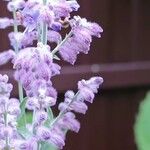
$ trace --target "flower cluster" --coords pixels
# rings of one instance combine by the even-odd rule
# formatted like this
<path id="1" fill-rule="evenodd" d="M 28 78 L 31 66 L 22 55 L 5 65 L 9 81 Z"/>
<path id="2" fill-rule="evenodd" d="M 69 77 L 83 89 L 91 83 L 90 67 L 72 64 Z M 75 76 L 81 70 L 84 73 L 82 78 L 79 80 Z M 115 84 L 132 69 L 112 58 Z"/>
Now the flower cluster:
<path id="1" fill-rule="evenodd" d="M 9 98 L 10 96 L 10 92 L 11 92 L 13 87 L 12 84 L 7 83 L 8 81 L 8 76 L 6 75 L 0 75 L 0 148 L 3 149 L 9 149 L 10 147 L 13 148 L 13 144 L 12 140 L 17 136 L 17 117 L 19 116 L 20 112 L 20 108 L 18 99 L 14 98 Z"/>
<path id="2" fill-rule="evenodd" d="M 57 96 L 57 94 L 55 90 L 52 86 L 52 84 L 50 80 L 52 76 L 56 75 L 60 73 L 60 71 L 59 71 L 61 67 L 55 63 L 53 63 L 52 55 L 50 52 L 50 47 L 48 46 L 43 45 L 42 43 L 38 43 L 38 46 L 36 47 L 32 47 L 23 49 L 19 52 L 17 56 L 14 60 L 14 69 L 16 69 L 15 75 L 15 79 L 19 81 L 23 86 L 26 91 L 26 92 L 29 97 L 33 97 L 34 96 L 38 97 L 40 93 L 40 89 L 44 90 L 46 96 L 50 96 L 54 98 L 58 97 Z"/>
<path id="3" fill-rule="evenodd" d="M 5 51 L 1 53 L 0 54 L 0 65 L 6 64 L 8 61 L 12 60 L 15 56 L 15 52 L 12 50 L 8 50 L 6 51 Z"/>
<path id="4" fill-rule="evenodd" d="M 71 13 L 78 10 L 80 6 L 76 0 L 8 0 L 7 9 L 13 14 L 13 18 L 0 18 L 0 30 L 10 26 L 14 26 L 14 31 L 9 33 L 8 35 L 12 49 L 9 50 L 0 54 L 0 66 L 11 60 L 13 64 L 14 74 L 14 78 L 18 83 L 20 103 L 16 98 L 9 98 L 12 89 L 12 85 L 7 83 L 9 77 L 0 75 L 0 148 L 9 150 L 14 148 L 17 150 L 35 150 L 48 149 L 52 146 L 62 149 L 65 144 L 66 133 L 70 130 L 77 133 L 80 128 L 80 123 L 76 118 L 75 113 L 85 114 L 88 109 L 86 102 L 94 103 L 93 102 L 95 95 L 98 91 L 99 86 L 103 83 L 103 79 L 99 75 L 88 80 L 82 80 L 78 82 L 78 91 L 75 95 L 74 91 L 69 90 L 65 93 L 64 102 L 61 102 L 58 107 L 59 113 L 55 118 L 51 107 L 56 104 L 57 98 L 57 92 L 52 83 L 52 77 L 60 74 L 61 70 L 61 66 L 57 64 L 57 61 L 62 59 L 72 64 L 76 62 L 78 54 L 83 53 L 88 54 L 93 37 L 97 37 L 100 38 L 103 30 L 97 23 L 87 21 L 87 19 L 76 16 L 72 17 Z M 67 27 L 72 30 L 64 37 L 61 35 L 61 31 L 65 32 Z M 25 90 L 26 97 L 24 97 L 24 92 Z"/>
<path id="5" fill-rule="evenodd" d="M 75 132 L 77 133 L 78 132 L 80 128 L 80 124 L 78 120 L 76 119 L 75 115 L 72 111 L 80 113 L 85 114 L 87 110 L 87 106 L 85 103 L 85 101 L 92 103 L 94 98 L 94 93 L 95 93 L 99 92 L 97 90 L 102 83 L 103 83 L 103 79 L 100 77 L 94 77 L 88 80 L 83 80 L 78 82 L 78 90 L 79 90 L 75 95 L 73 91 L 67 91 L 65 94 L 65 100 L 64 102 L 59 104 L 59 108 L 60 112 L 58 116 L 52 121 L 48 127 L 44 125 L 48 117 L 48 114 L 46 113 L 44 108 L 48 108 L 48 105 L 45 103 L 49 101 L 45 98 L 45 102 L 43 104 L 41 100 L 35 99 L 33 100 L 29 99 L 27 103 L 27 108 L 36 110 L 36 114 L 34 120 L 34 124 L 32 127 L 32 133 L 35 129 L 36 131 L 35 135 L 36 140 L 35 144 L 36 146 L 38 142 L 46 142 L 51 143 L 60 149 L 62 149 L 65 144 L 65 139 L 66 131 L 70 130 Z M 40 107 L 39 102 L 41 102 L 41 110 Z"/>
<path id="6" fill-rule="evenodd" d="M 70 20 L 70 24 L 72 28 L 71 32 L 70 33 L 71 36 L 69 36 L 67 41 L 59 48 L 59 51 L 63 59 L 72 64 L 74 64 L 77 58 L 77 55 L 81 52 L 85 54 L 88 54 L 88 52 L 90 49 L 90 44 L 92 41 L 92 36 L 101 37 L 100 33 L 104 31 L 103 30 L 97 23 L 93 23 L 89 22 L 84 18 L 83 19 L 78 16 L 75 16 L 74 18 Z"/>

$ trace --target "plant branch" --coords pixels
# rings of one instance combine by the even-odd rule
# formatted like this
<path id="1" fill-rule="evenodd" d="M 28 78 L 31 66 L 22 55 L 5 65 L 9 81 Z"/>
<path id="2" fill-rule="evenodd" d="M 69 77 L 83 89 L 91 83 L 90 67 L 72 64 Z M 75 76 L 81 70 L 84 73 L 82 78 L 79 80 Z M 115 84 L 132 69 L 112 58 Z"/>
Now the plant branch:
<path id="1" fill-rule="evenodd" d="M 47 43 L 47 34 L 48 26 L 44 21 L 42 24 L 42 28 L 41 26 L 42 30 L 42 42 L 45 46 Z M 43 0 L 43 5 L 47 5 L 47 0 Z"/>
<path id="2" fill-rule="evenodd" d="M 52 52 L 53 56 L 58 52 L 60 47 L 72 36 L 72 31 L 70 31 L 66 36 L 64 39 L 64 40 L 61 41 Z"/>
<path id="3" fill-rule="evenodd" d="M 14 24 L 14 33 L 18 34 L 16 33 L 18 33 L 18 29 L 17 20 L 16 10 L 14 8 L 13 12 Z M 19 96 L 20 101 L 22 102 L 24 97 L 23 94 L 23 89 L 22 85 L 18 82 L 18 86 Z M 19 48 L 17 40 L 14 46 L 14 47 L 16 54 L 19 52 Z"/>
<path id="4" fill-rule="evenodd" d="M 78 91 L 71 101 L 70 104 L 69 102 L 66 108 L 67 109 L 65 109 L 59 113 L 59 114 L 53 121 L 50 125 L 50 128 L 52 128 L 52 127 L 56 122 L 57 124 L 57 122 L 67 111 L 67 110 L 70 106 L 77 98 L 80 92 Z"/>

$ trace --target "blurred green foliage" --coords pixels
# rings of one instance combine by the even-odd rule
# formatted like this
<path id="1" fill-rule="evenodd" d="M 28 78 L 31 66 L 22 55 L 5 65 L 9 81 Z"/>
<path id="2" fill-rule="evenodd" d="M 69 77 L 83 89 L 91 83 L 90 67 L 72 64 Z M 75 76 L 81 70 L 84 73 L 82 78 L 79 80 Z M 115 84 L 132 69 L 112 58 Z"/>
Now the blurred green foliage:
<path id="1" fill-rule="evenodd" d="M 136 120 L 134 128 L 135 138 L 138 149 L 139 150 L 150 150 L 150 92 L 148 92 L 145 98 L 141 103 L 139 108 L 139 112 L 136 118 Z"/>

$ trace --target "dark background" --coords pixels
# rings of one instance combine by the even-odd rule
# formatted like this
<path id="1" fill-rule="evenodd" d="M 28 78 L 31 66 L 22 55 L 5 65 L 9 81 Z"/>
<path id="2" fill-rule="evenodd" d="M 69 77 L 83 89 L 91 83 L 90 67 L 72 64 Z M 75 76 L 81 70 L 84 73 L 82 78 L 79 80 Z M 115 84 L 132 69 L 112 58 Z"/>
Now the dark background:
<path id="1" fill-rule="evenodd" d="M 94 75 L 99 75 L 103 77 L 105 81 L 95 100 L 94 104 L 90 105 L 88 113 L 84 116 L 79 115 L 79 119 L 81 122 L 81 129 L 78 135 L 70 132 L 67 137 L 67 142 L 65 150 L 136 150 L 135 142 L 134 138 L 133 127 L 138 109 L 139 103 L 144 97 L 149 88 L 150 82 L 150 42 L 149 38 L 150 32 L 150 1 L 148 0 L 79 0 L 81 7 L 79 12 L 82 17 L 85 17 L 92 21 L 98 22 L 103 27 L 104 31 L 101 39 L 94 39 L 89 55 L 79 55 L 78 61 L 74 67 L 65 63 L 61 76 L 55 77 L 54 82 L 55 87 L 58 89 L 61 97 L 66 89 L 75 89 L 77 81 L 83 78 L 88 78 Z M 2 51 L 9 48 L 8 40 L 6 31 L 0 30 L 0 50 Z M 13 77 L 13 73 L 11 69 L 11 64 L 0 67 L 2 74 L 7 72 L 12 80 Z M 4 16 L 8 15 L 4 3 L 0 1 L 0 16 Z M 15 85 L 14 91 L 14 95 L 16 95 L 17 88 Z"/>

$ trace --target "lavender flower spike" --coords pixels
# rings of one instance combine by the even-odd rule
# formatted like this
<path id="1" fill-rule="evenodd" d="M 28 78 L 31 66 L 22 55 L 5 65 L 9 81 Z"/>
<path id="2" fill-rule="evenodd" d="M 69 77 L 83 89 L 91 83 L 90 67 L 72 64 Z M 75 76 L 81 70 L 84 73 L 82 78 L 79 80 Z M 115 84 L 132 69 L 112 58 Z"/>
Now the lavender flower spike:
<path id="1" fill-rule="evenodd" d="M 0 77 L 0 120 L 1 118 L 0 127 L 0 143 L 4 143 L 2 144 L 0 144 L 0 148 L 3 149 L 7 149 L 12 148 L 14 147 L 9 147 L 13 145 L 10 145 L 12 141 L 12 140 L 16 138 L 15 136 L 17 131 L 17 124 L 16 120 L 20 113 L 19 101 L 18 100 L 14 98 L 9 99 L 10 93 L 12 89 L 12 85 L 8 83 L 8 76 L 6 75 L 2 76 L 1 74 Z"/>
<path id="2" fill-rule="evenodd" d="M 74 64 L 77 58 L 77 55 L 80 53 L 88 54 L 88 53 L 90 49 L 90 45 L 92 41 L 92 36 L 95 36 L 100 38 L 103 31 L 103 30 L 97 23 L 93 23 L 89 22 L 84 18 L 83 19 L 78 16 L 75 16 L 74 19 L 70 20 L 70 24 L 72 28 L 71 33 L 72 33 L 71 35 L 65 43 L 59 48 L 59 52 L 63 59 L 68 62 L 72 64 Z"/>
<path id="3" fill-rule="evenodd" d="M 99 77 L 92 77 L 91 79 L 87 80 L 82 80 L 78 82 L 78 91 L 79 89 L 77 96 L 75 95 L 73 91 L 67 91 L 65 95 L 65 101 L 59 104 L 59 110 L 62 111 L 66 111 L 64 110 L 70 111 L 74 111 L 80 113 L 85 114 L 88 108 L 86 104 L 85 105 L 85 101 L 87 101 L 91 103 L 93 103 L 93 100 L 95 96 L 94 93 L 97 93 L 98 91 L 99 86 L 103 83 L 103 78 Z"/>
<path id="4" fill-rule="evenodd" d="M 78 132 L 80 128 L 80 123 L 76 120 L 75 115 L 75 114 L 70 111 L 72 111 L 80 113 L 85 114 L 88 108 L 86 104 L 84 103 L 87 101 L 92 103 L 94 98 L 94 93 L 97 93 L 98 91 L 99 86 L 103 83 L 103 79 L 100 77 L 94 77 L 88 80 L 82 80 L 78 82 L 78 89 L 79 91 L 75 95 L 73 91 L 67 91 L 65 94 L 65 100 L 64 102 L 59 104 L 59 106 L 60 114 L 56 118 L 51 125 L 53 130 L 57 129 L 57 135 L 61 136 L 63 140 L 63 137 L 65 137 L 65 134 L 62 134 L 61 131 L 64 130 L 71 130 L 75 132 Z M 56 145 L 57 147 L 57 144 Z"/>
<path id="5" fill-rule="evenodd" d="M 8 84 L 8 75 L 0 75 L 0 149 L 9 150 L 13 149 L 18 150 L 48 150 L 52 145 L 59 149 L 63 149 L 65 143 L 66 135 L 69 130 L 78 133 L 80 129 L 80 123 L 75 114 L 76 113 L 86 114 L 88 109 L 87 102 L 93 103 L 95 95 L 103 82 L 102 78 L 98 76 L 93 77 L 88 80 L 82 80 L 78 82 L 78 92 L 76 93 L 70 90 L 67 91 L 64 96 L 64 102 L 61 102 L 58 107 L 59 113 L 56 117 L 51 108 L 56 104 L 57 98 L 57 92 L 52 81 L 54 76 L 59 75 L 61 70 L 61 66 L 57 61 L 62 59 L 73 65 L 77 61 L 77 56 L 81 53 L 88 54 L 93 37 L 97 37 L 100 38 L 103 30 L 97 23 L 87 21 L 87 19 L 76 16 L 72 17 L 71 13 L 78 10 L 80 6 L 76 0 L 4 0 L 8 2 L 7 7 L 8 11 L 12 12 L 13 18 L 0 18 L 0 29 L 4 29 L 10 26 L 13 26 L 13 31 L 8 34 L 8 35 L 12 49 L 5 52 L 0 53 L 0 65 L 6 64 L 9 60 L 13 62 L 14 76 L 18 83 L 18 90 L 20 102 L 15 98 L 10 98 L 10 94 L 13 88 L 12 84 Z M 69 29 L 71 29 L 65 37 L 61 34 Z M 32 119 L 28 120 L 28 115 L 32 115 Z M 26 108 L 31 113 L 27 114 Z M 57 52 L 62 57 L 57 56 Z"/>

